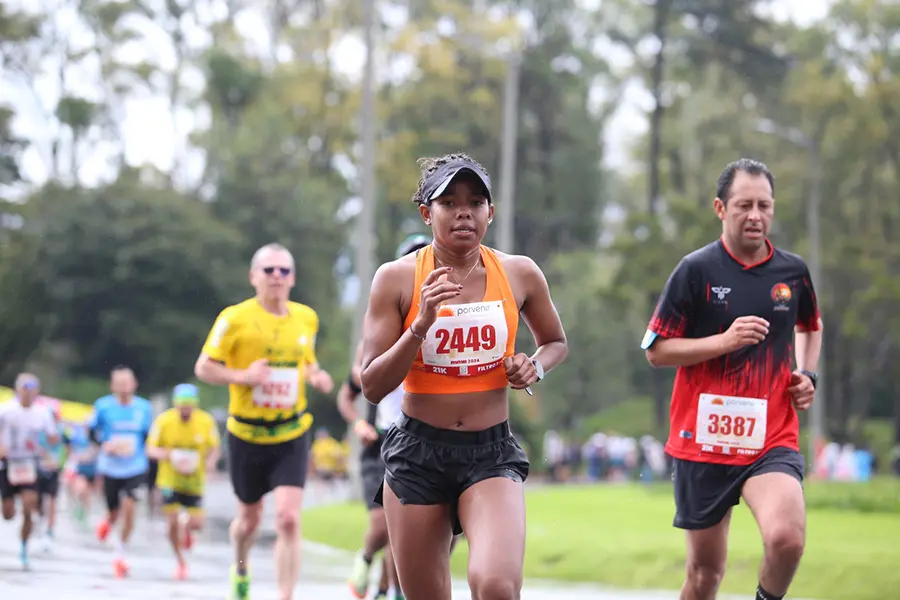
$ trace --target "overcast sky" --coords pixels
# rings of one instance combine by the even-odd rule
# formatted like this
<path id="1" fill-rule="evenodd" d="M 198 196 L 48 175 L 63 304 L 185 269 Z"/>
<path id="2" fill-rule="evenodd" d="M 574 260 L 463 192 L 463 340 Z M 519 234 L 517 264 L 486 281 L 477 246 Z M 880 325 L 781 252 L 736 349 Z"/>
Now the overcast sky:
<path id="1" fill-rule="evenodd" d="M 126 161 L 131 165 L 152 164 L 164 171 L 171 169 L 175 156 L 185 166 L 182 181 L 188 181 L 202 169 L 202 156 L 188 154 L 186 139 L 191 130 L 205 125 L 205 115 L 184 111 L 173 116 L 165 96 L 151 94 L 146 97 L 128 99 L 120 114 L 113 115 L 124 133 Z M 37 79 L 37 97 L 7 73 L 0 74 L 0 101 L 14 105 L 19 115 L 14 125 L 17 133 L 35 141 L 35 145 L 24 156 L 24 170 L 27 178 L 40 184 L 46 177 L 51 140 L 57 137 L 51 121 L 44 114 L 54 106 L 60 92 L 59 67 L 50 58 L 45 65 L 47 73 Z M 638 83 L 627 90 L 623 103 L 610 124 L 604 140 L 608 165 L 621 169 L 628 168 L 627 148 L 633 139 L 646 129 L 646 111 L 650 105 L 649 97 Z M 50 12 L 73 48 L 90 46 L 92 34 L 78 24 L 77 16 L 67 0 L 38 0 Z M 772 11 L 778 18 L 789 18 L 803 24 L 821 17 L 827 11 L 829 0 L 781 0 L 773 3 Z M 174 64 L 174 56 L 164 35 L 157 31 L 149 31 L 146 41 L 131 44 L 124 53 L 128 60 L 156 57 L 164 66 Z M 81 180 L 88 185 L 111 179 L 115 172 L 110 163 L 115 148 L 101 146 L 82 159 Z M 331 58 L 336 68 L 351 77 L 358 78 L 364 58 L 363 47 L 358 38 L 348 37 L 335 46 Z M 97 65 L 86 61 L 84 67 L 68 69 L 65 74 L 66 85 L 71 93 L 98 100 L 102 97 L 98 86 Z M 262 51 L 267 37 L 266 27 L 259 15 L 250 13 L 241 17 L 237 25 L 248 40 L 260 40 L 258 50 Z M 202 22 L 188 31 L 189 42 L 201 46 L 209 42 Z M 217 0 L 197 0 L 201 20 L 215 12 Z M 8 0 L 14 6 L 34 5 L 34 0 Z M 192 79 L 199 88 L 203 82 L 198 74 Z"/>

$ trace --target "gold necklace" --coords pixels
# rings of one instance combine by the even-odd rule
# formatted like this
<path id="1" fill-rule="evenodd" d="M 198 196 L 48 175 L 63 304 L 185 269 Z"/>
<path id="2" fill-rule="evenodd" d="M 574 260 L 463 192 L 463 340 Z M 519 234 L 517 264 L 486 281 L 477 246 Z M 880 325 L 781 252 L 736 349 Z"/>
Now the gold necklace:
<path id="1" fill-rule="evenodd" d="M 462 286 L 462 285 L 467 279 L 478 265 L 480 261 L 476 260 L 475 264 L 472 267 L 461 281 L 456 281 L 458 285 Z"/>
<path id="2" fill-rule="evenodd" d="M 464 278 L 461 281 L 456 279 L 457 278 L 451 276 L 456 284 L 461 286 L 468 278 L 474 270 L 480 263 L 480 256 L 475 262 Z"/>

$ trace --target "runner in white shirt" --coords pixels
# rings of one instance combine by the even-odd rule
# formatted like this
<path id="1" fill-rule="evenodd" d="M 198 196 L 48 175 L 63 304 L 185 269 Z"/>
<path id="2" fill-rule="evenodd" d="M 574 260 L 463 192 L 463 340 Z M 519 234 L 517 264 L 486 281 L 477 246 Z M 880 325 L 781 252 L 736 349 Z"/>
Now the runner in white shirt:
<path id="1" fill-rule="evenodd" d="M 35 403 L 40 387 L 38 378 L 29 373 L 22 373 L 15 379 L 16 398 L 0 405 L 0 494 L 3 518 L 9 522 L 16 516 L 15 505 L 16 495 L 20 498 L 23 516 L 21 539 L 20 559 L 24 570 L 29 568 L 27 544 L 33 530 L 33 518 L 38 508 L 38 464 L 43 452 L 40 442 L 41 434 L 45 434 L 50 444 L 56 444 L 59 440 L 57 425 L 49 408 Z"/>
<path id="2" fill-rule="evenodd" d="M 364 499 L 369 512 L 369 525 L 364 538 L 364 544 L 355 560 L 353 573 L 349 581 L 351 591 L 357 599 L 365 598 L 368 592 L 370 573 L 374 555 L 384 549 L 382 574 L 375 600 L 386 600 L 390 588 L 395 589 L 395 598 L 402 598 L 398 590 L 398 580 L 388 544 L 388 533 L 384 509 L 373 500 L 384 478 L 385 468 L 380 455 L 383 434 L 400 415 L 400 408 L 403 392 L 402 385 L 388 396 L 377 406 L 369 404 L 367 414 L 361 418 L 354 405 L 361 392 L 359 376 L 361 344 L 357 351 L 350 375 L 340 388 L 337 397 L 339 411 L 346 421 L 353 426 L 354 433 L 359 439 L 363 447 L 360 456 L 360 464 Z"/>

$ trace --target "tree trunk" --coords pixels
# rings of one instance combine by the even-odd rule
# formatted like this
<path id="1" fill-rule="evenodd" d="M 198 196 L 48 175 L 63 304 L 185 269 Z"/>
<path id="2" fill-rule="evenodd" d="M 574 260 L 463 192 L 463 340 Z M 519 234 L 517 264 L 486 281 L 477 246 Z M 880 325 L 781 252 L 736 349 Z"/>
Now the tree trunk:
<path id="1" fill-rule="evenodd" d="M 648 197 L 648 211 L 654 219 L 658 215 L 660 190 L 660 169 L 662 124 L 664 113 L 662 98 L 662 88 L 664 81 L 667 32 L 671 0 L 657 0 L 654 7 L 654 20 L 653 33 L 658 41 L 659 46 L 651 72 L 651 92 L 654 99 L 654 107 L 650 123 L 650 133 Z M 654 415 L 657 428 L 663 428 L 666 422 L 666 395 L 664 387 L 664 374 L 658 369 L 652 369 L 651 374 L 652 391 L 654 403 Z M 658 296 L 654 292 L 649 295 L 650 306 L 655 306 Z"/>

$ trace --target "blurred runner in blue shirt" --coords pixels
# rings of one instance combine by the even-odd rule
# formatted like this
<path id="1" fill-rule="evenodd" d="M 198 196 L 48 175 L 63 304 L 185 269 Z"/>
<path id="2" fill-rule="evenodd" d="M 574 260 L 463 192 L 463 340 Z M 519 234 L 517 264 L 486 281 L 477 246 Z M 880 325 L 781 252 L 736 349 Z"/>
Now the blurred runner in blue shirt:
<path id="1" fill-rule="evenodd" d="M 97 538 L 103 542 L 118 519 L 121 509 L 124 514 L 121 536 L 114 538 L 116 553 L 113 565 L 117 578 L 125 577 L 129 571 L 123 551 L 134 528 L 135 506 L 140 486 L 144 483 L 149 464 L 145 444 L 152 422 L 152 407 L 148 400 L 134 394 L 137 388 L 137 380 L 131 368 L 121 366 L 112 369 L 110 387 L 112 394 L 98 399 L 94 404 L 94 413 L 91 425 L 91 439 L 101 447 L 97 463 L 97 473 L 103 476 L 103 489 L 109 516 L 97 526 Z"/>
<path id="2" fill-rule="evenodd" d="M 93 494 L 97 489 L 97 474 L 96 470 L 97 456 L 97 448 L 91 439 L 89 426 L 82 424 L 76 424 L 71 427 L 69 460 L 74 474 L 71 490 L 71 496 L 74 500 L 73 514 L 77 522 L 83 527 L 87 525 L 87 517 L 90 513 L 90 506 Z"/>

